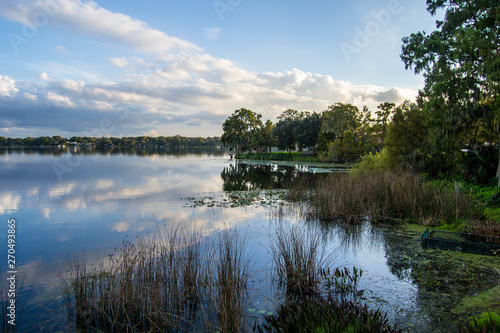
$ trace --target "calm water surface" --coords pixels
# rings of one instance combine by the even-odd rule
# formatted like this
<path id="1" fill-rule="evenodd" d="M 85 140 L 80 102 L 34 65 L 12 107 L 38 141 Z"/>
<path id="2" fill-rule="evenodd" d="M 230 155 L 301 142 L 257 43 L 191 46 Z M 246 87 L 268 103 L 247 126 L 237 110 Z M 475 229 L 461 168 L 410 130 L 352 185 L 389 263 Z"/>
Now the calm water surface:
<path id="1" fill-rule="evenodd" d="M 84 256 L 89 260 L 111 253 L 126 238 L 131 238 L 141 233 L 155 233 L 159 226 L 179 225 L 210 235 L 224 229 L 234 229 L 246 236 L 247 248 L 261 277 L 269 273 L 270 257 L 267 251 L 269 229 L 279 214 L 285 223 L 302 223 L 292 207 L 283 214 L 277 213 L 278 208 L 266 205 L 252 204 L 241 207 L 218 207 L 214 205 L 193 205 L 193 198 L 209 197 L 214 203 L 231 191 L 280 188 L 299 174 L 326 171 L 321 168 L 237 163 L 223 150 L 200 150 L 167 152 L 155 151 L 56 151 L 45 149 L 0 149 L 0 213 L 5 226 L 0 229 L 0 249 L 6 254 L 7 220 L 14 217 L 17 222 L 17 235 L 16 262 L 19 280 L 24 276 L 23 295 L 29 297 L 18 323 L 21 330 L 44 331 L 64 331 L 65 320 L 64 303 L 59 291 L 59 275 L 64 271 L 63 264 L 73 257 Z M 355 228 L 338 225 L 324 232 L 329 247 L 337 248 L 336 263 L 340 265 L 357 266 L 364 270 L 360 288 L 364 291 L 363 300 L 374 306 L 382 306 L 392 320 L 406 328 L 418 327 L 418 332 L 428 329 L 429 316 L 418 307 L 418 288 L 412 284 L 404 270 L 391 268 L 387 263 L 392 246 L 386 242 L 386 234 L 394 231 L 392 227 L 373 227 L 366 224 Z M 252 298 L 252 308 L 272 312 L 279 299 L 262 290 Z M 3 275 L 8 270 L 4 259 L 0 264 Z"/>

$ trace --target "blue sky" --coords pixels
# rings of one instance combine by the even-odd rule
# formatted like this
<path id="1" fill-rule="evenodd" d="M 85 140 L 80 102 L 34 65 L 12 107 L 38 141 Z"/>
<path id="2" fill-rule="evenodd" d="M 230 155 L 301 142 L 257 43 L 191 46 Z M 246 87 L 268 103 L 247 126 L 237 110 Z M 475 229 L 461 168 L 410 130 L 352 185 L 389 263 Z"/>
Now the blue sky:
<path id="1" fill-rule="evenodd" d="M 221 135 L 221 124 L 234 110 L 244 107 L 263 114 L 264 119 L 274 120 L 283 111 L 289 108 L 321 112 L 331 104 L 342 102 L 368 106 L 372 111 L 383 101 L 399 103 L 406 99 L 413 99 L 424 80 L 406 69 L 399 58 L 402 37 L 421 30 L 434 31 L 436 18 L 426 12 L 425 0 L 355 0 L 351 1 L 245 0 L 124 0 L 120 1 L 50 0 L 0 0 L 0 135 L 11 137 L 58 135 L 69 137 L 75 135 L 110 136 L 163 135 L 210 136 Z"/>

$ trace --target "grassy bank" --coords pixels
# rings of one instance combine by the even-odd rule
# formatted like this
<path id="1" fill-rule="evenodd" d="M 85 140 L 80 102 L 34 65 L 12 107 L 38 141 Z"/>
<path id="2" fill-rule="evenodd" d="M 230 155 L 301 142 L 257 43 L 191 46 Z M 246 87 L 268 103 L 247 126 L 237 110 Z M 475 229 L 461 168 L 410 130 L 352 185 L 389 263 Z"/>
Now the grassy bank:
<path id="1" fill-rule="evenodd" d="M 317 156 L 318 155 L 304 154 L 301 152 L 294 152 L 290 153 L 286 152 L 274 152 L 270 153 L 249 153 L 241 154 L 236 156 L 237 159 L 247 159 L 260 160 L 289 161 L 304 162 L 308 162 L 319 163 L 320 162 Z"/>

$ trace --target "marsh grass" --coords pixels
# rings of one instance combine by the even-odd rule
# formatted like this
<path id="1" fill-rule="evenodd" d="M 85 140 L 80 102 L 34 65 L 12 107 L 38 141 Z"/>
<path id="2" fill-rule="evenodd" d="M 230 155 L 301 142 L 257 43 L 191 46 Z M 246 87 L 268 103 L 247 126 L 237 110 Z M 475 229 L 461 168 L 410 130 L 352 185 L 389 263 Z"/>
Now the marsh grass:
<path id="1" fill-rule="evenodd" d="M 475 235 L 484 235 L 490 237 L 485 237 L 485 243 L 500 245 L 500 223 L 496 221 L 491 220 L 485 221 L 479 221 L 475 220 L 471 221 L 463 228 L 465 232 Z"/>
<path id="2" fill-rule="evenodd" d="M 66 296 L 66 305 L 70 320 L 74 322 L 78 329 L 85 331 L 176 332 L 206 331 L 239 332 L 244 324 L 245 295 L 248 277 L 248 259 L 244 253 L 244 243 L 233 233 L 221 233 L 218 240 L 203 238 L 199 233 L 188 233 L 177 228 L 161 233 L 159 237 L 140 237 L 124 241 L 122 247 L 107 257 L 95 263 L 87 264 L 84 259 L 74 259 L 68 263 L 66 275 L 62 279 L 63 290 Z"/>
<path id="3" fill-rule="evenodd" d="M 337 174 L 332 174 L 314 183 L 293 185 L 290 190 L 290 198 L 296 200 L 307 198 L 307 217 L 311 219 L 330 220 L 342 219 L 351 223 L 361 223 L 364 218 L 368 218 L 373 222 L 395 219 L 402 219 L 425 225 L 438 225 L 442 223 L 454 223 L 460 220 L 479 220 L 484 218 L 484 211 L 481 205 L 469 195 L 462 191 L 456 191 L 440 185 L 427 183 L 418 176 L 408 172 L 398 173 L 387 171 L 368 171 Z"/>
<path id="4" fill-rule="evenodd" d="M 497 313 L 493 312 L 485 312 L 480 315 L 472 318 L 469 322 L 464 325 L 459 325 L 459 333 L 493 333 L 500 332 L 500 317 Z"/>
<path id="5" fill-rule="evenodd" d="M 216 264 L 217 280 L 215 292 L 216 298 L 216 308 L 218 317 L 219 329 L 222 332 L 243 332 L 247 326 L 245 313 L 249 306 L 248 299 L 247 288 L 248 280 L 251 274 L 250 259 L 245 253 L 244 245 L 245 241 L 239 239 L 239 236 L 234 232 L 224 231 L 219 237 L 216 250 L 217 254 Z"/>
<path id="6" fill-rule="evenodd" d="M 278 286 L 284 287 L 287 297 L 304 296 L 313 295 L 319 293 L 327 278 L 325 274 L 333 264 L 336 254 L 333 250 L 329 253 L 326 252 L 322 239 L 322 235 L 317 228 L 305 228 L 297 226 L 285 226 L 279 223 L 269 235 L 270 243 L 270 251 L 274 265 L 274 273 Z"/>
<path id="7" fill-rule="evenodd" d="M 278 309 L 276 314 L 265 316 L 265 323 L 261 324 L 257 329 L 258 332 L 324 332 L 333 333 L 350 332 L 354 333 L 375 332 L 402 332 L 390 325 L 386 315 L 379 310 L 370 310 L 367 306 L 348 300 L 339 300 L 329 297 L 309 297 L 295 300 L 282 305 Z"/>

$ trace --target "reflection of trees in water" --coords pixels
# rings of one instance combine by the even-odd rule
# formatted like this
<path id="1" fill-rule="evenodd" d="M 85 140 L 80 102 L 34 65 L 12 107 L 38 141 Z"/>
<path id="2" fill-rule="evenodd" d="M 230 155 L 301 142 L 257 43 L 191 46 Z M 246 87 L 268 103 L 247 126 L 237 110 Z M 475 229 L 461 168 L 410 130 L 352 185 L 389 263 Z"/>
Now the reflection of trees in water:
<path id="1" fill-rule="evenodd" d="M 225 167 L 221 173 L 221 177 L 223 180 L 223 191 L 241 191 L 261 189 L 280 189 L 288 187 L 291 184 L 299 179 L 312 177 L 313 175 L 306 173 L 297 171 L 295 167 L 289 166 L 263 165 L 256 165 L 236 162 L 236 164 L 232 164 L 227 167 Z"/>
<path id="2" fill-rule="evenodd" d="M 367 219 L 361 224 L 351 224 L 339 219 L 332 221 L 326 221 L 312 220 L 307 223 L 313 224 L 320 228 L 325 237 L 336 240 L 340 249 L 345 251 L 350 250 L 355 254 L 359 248 L 360 250 L 377 248 L 384 245 L 385 241 L 384 236 L 384 232 L 377 226 L 372 225 Z"/>
<path id="3" fill-rule="evenodd" d="M 204 155 L 213 156 L 222 156 L 227 155 L 228 151 L 227 149 L 212 148 L 197 148 L 193 147 L 177 148 L 169 148 L 165 147 L 161 148 L 152 146 L 142 148 L 130 147 L 105 147 L 83 146 L 67 146 L 63 148 L 50 147 L 44 148 L 18 147 L 12 147 L 0 148 L 0 156 L 14 154 L 39 155 L 46 155 L 59 156 L 68 154 L 75 155 L 117 155 L 140 156 L 180 156 L 195 155 L 200 156 Z"/>

